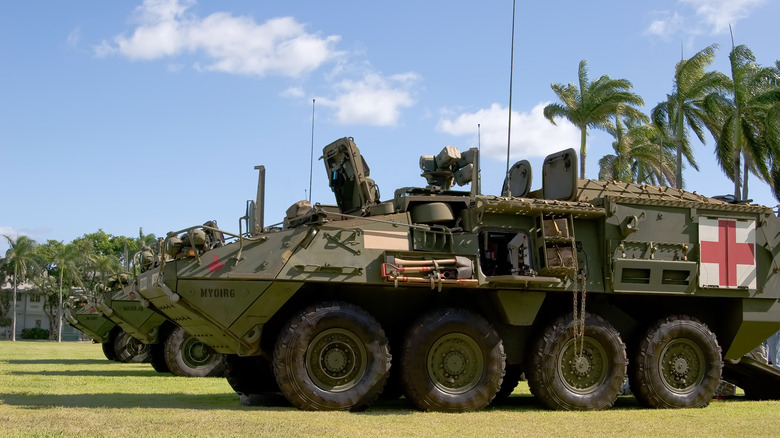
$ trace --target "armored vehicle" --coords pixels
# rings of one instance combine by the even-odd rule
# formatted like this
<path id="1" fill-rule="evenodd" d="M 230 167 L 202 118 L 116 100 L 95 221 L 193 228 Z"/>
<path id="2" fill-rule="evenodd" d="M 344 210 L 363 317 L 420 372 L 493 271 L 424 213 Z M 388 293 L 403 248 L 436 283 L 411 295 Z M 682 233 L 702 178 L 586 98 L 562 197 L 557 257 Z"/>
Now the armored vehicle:
<path id="1" fill-rule="evenodd" d="M 94 342 L 102 344 L 102 350 L 108 360 L 123 362 L 145 362 L 149 357 L 149 347 L 135 339 L 109 319 L 99 312 L 93 299 L 86 297 L 70 296 L 64 304 L 64 317 L 67 323 L 91 337 Z"/>
<path id="2" fill-rule="evenodd" d="M 451 412 L 477 410 L 489 405 L 501 388 L 512 388 L 523 371 L 533 394 L 550 409 L 593 410 L 612 407 L 626 379 L 639 403 L 650 408 L 706 407 L 720 381 L 724 364 L 738 375 L 756 375 L 739 365 L 742 357 L 780 327 L 780 222 L 770 208 L 729 203 L 670 188 L 576 179 L 577 157 L 573 150 L 552 154 L 543 161 L 541 189 L 531 191 L 531 165 L 525 160 L 512 166 L 500 195 L 483 195 L 480 190 L 478 149 L 462 152 L 448 145 L 437 155 L 420 157 L 420 167 L 427 186 L 401 188 L 383 202 L 367 165 L 352 138 L 342 138 L 324 147 L 322 159 L 337 205 L 295 203 L 281 224 L 263 225 L 264 167 L 260 169 L 257 202 L 249 201 L 237 235 L 204 224 L 169 233 L 164 244 L 169 258 L 137 278 L 136 290 L 146 303 L 225 356 L 228 382 L 242 396 L 279 391 L 296 407 L 308 410 L 356 410 L 365 408 L 383 393 L 404 394 L 418 409 Z M 453 190 L 453 186 L 470 184 L 470 190 Z"/>
<path id="3" fill-rule="evenodd" d="M 222 356 L 193 336 L 158 313 L 141 305 L 139 298 L 134 291 L 135 285 L 126 273 L 110 277 L 102 294 L 97 297 L 95 307 L 106 317 L 139 343 L 147 346 L 149 359 L 154 369 L 159 372 L 170 372 L 177 376 L 200 377 L 224 377 L 224 368 Z M 145 247 L 140 254 L 148 267 L 152 265 L 153 256 L 150 248 Z"/>

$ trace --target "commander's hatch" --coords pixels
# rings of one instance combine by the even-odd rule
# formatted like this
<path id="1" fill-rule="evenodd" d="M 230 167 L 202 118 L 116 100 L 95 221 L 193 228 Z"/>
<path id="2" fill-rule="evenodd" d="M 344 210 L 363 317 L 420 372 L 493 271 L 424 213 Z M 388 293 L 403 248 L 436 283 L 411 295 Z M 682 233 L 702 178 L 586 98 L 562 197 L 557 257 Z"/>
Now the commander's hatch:
<path id="1" fill-rule="evenodd" d="M 577 170 L 578 166 L 577 155 L 574 149 L 569 149 L 546 156 L 543 167 L 543 180 L 542 195 L 543 199 L 551 200 L 572 201 L 576 199 L 578 185 Z"/>
<path id="2" fill-rule="evenodd" d="M 356 145 L 351 137 L 344 137 L 324 147 L 323 152 L 323 158 L 328 176 L 329 184 L 335 195 L 337 204 L 342 213 L 358 213 L 365 214 L 368 208 L 379 202 L 379 192 L 373 180 L 369 178 L 370 170 Z"/>

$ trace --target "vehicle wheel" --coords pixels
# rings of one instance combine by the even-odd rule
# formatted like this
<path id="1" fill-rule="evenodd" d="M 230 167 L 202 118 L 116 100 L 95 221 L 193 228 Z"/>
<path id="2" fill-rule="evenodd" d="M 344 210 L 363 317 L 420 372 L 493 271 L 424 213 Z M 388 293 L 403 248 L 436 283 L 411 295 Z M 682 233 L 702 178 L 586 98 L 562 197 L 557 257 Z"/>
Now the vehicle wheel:
<path id="1" fill-rule="evenodd" d="M 674 315 L 661 320 L 652 327 L 641 340 L 632 363 L 630 381 L 632 391 L 641 405 L 653 408 L 682 408 L 707 406 L 712 398 L 719 384 L 723 365 L 720 348 L 716 338 L 706 325 L 686 315 Z"/>
<path id="2" fill-rule="evenodd" d="M 102 348 L 102 350 L 106 358 L 111 361 L 118 361 L 115 350 L 114 349 L 114 344 L 111 340 L 107 342 L 101 344 Z"/>
<path id="3" fill-rule="evenodd" d="M 627 373 L 627 363 L 626 348 L 619 334 L 609 322 L 594 314 L 586 313 L 581 356 L 576 350 L 572 315 L 557 318 L 552 324 L 548 326 L 534 344 L 526 372 L 530 390 L 547 408 L 560 410 L 599 410 L 611 407 L 621 392 Z"/>
<path id="4" fill-rule="evenodd" d="M 221 354 L 215 353 L 212 349 L 180 327 L 174 327 L 164 342 L 164 351 L 165 361 L 172 374 L 177 376 L 196 377 L 219 377 L 224 376 L 224 368 Z"/>
<path id="5" fill-rule="evenodd" d="M 401 360 L 402 378 L 406 396 L 418 409 L 430 411 L 457 412 L 479 410 L 490 404 L 501 386 L 504 373 L 505 359 L 502 341 L 495 329 L 480 315 L 465 309 L 448 308 L 437 310 L 422 316 L 410 328 L 404 342 Z"/>
<path id="6" fill-rule="evenodd" d="M 280 392 L 279 387 L 276 382 L 271 365 L 270 360 L 261 356 L 241 357 L 237 355 L 227 354 L 223 356 L 226 379 L 235 392 L 240 395 L 259 394 L 271 392 Z"/>
<path id="7" fill-rule="evenodd" d="M 356 306 L 341 302 L 332 302 L 309 307 L 289 321 L 280 333 L 274 352 L 273 368 L 277 383 L 288 401 L 298 408 L 306 410 L 362 410 L 378 398 L 387 380 L 391 362 L 388 341 L 379 323 L 366 311 Z"/>
<path id="8" fill-rule="evenodd" d="M 499 403 L 507 400 L 519 383 L 523 375 L 522 367 L 515 365 L 505 365 L 505 374 L 501 386 L 492 403 Z"/>
<path id="9" fill-rule="evenodd" d="M 166 362 L 165 358 L 164 343 L 158 343 L 150 345 L 150 362 L 154 370 L 160 373 L 169 373 L 171 372 Z"/>
<path id="10" fill-rule="evenodd" d="M 126 363 L 134 362 L 135 363 L 141 363 L 149 360 L 150 350 L 150 346 L 141 342 L 124 331 L 120 331 L 117 335 L 114 342 L 114 350 L 118 361 Z"/>

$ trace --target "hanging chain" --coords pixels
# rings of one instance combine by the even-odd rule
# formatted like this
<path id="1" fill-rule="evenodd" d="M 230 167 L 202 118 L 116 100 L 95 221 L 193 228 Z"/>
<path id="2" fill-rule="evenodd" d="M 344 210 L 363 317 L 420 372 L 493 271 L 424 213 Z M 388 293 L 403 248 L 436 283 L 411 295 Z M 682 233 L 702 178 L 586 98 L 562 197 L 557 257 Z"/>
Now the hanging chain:
<path id="1" fill-rule="evenodd" d="M 586 277 L 585 272 L 580 270 L 578 264 L 577 247 L 576 243 L 572 246 L 573 252 L 573 259 L 575 271 L 575 285 L 573 293 L 573 326 L 575 357 L 581 357 L 584 347 L 585 318 L 586 298 Z"/>
<path id="2" fill-rule="evenodd" d="M 574 344 L 576 358 L 577 357 L 581 356 L 584 346 L 585 318 L 586 297 L 585 278 L 584 274 L 578 272 L 576 276 L 576 281 L 575 288 L 573 292 L 573 314 Z"/>

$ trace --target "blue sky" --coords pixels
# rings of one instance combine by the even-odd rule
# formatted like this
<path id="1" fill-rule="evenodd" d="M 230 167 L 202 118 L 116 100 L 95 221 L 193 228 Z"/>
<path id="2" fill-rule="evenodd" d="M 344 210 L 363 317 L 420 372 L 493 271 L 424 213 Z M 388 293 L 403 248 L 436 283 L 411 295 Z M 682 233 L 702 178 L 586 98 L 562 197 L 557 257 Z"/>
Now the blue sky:
<path id="1" fill-rule="evenodd" d="M 419 155 L 437 153 L 448 144 L 464 149 L 481 144 L 483 192 L 498 194 L 506 168 L 512 1 L 337 1 L 159 0 L 110 2 L 97 0 L 49 1 L 0 1 L 0 229 L 0 234 L 67 241 L 100 229 L 115 235 L 136 235 L 139 228 L 158 235 L 214 219 L 226 230 L 236 231 L 247 200 L 255 197 L 257 172 L 252 167 L 262 164 L 267 168 L 266 224 L 280 221 L 289 205 L 308 196 L 312 132 L 312 100 L 315 114 L 313 202 L 334 204 L 321 161 L 316 161 L 324 145 L 345 135 L 355 137 L 385 200 L 399 187 L 424 185 L 418 165 Z M 780 59 L 776 18 L 780 15 L 780 2 L 765 0 L 667 0 L 644 2 L 604 0 L 543 2 L 517 1 L 513 80 L 512 161 L 528 157 L 540 176 L 539 162 L 547 153 L 579 145 L 578 131 L 563 121 L 554 126 L 540 116 L 543 106 L 556 99 L 549 84 L 575 82 L 579 60 L 588 59 L 591 80 L 605 74 L 630 80 L 644 100 L 646 114 L 671 91 L 675 62 L 715 42 L 721 47 L 712 68 L 728 73 L 729 23 L 737 43 L 749 46 L 763 66 Z M 732 193 L 733 187 L 714 162 L 712 139 L 693 145 L 702 171 L 685 170 L 686 189 L 709 195 Z M 596 177 L 599 157 L 611 152 L 611 137 L 595 131 L 588 138 L 587 176 Z M 751 178 L 751 197 L 764 205 L 777 205 L 765 184 Z M 8 248 L 2 238 L 0 254 Z"/>

